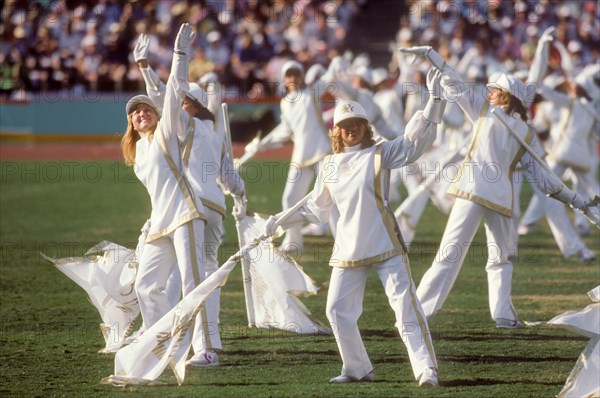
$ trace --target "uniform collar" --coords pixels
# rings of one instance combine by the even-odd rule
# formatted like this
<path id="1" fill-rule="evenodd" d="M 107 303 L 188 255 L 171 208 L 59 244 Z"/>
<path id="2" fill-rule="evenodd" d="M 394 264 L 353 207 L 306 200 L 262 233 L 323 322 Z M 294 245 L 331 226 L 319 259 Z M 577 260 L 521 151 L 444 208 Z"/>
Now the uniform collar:
<path id="1" fill-rule="evenodd" d="M 344 153 L 350 153 L 357 152 L 363 149 L 362 144 L 357 144 L 357 145 L 349 147 L 344 147 Z"/>

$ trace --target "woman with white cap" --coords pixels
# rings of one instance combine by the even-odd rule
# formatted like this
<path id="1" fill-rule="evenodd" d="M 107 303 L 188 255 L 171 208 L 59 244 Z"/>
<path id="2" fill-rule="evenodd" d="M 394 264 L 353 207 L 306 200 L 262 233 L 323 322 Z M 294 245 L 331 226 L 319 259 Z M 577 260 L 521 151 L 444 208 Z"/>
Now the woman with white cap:
<path id="1" fill-rule="evenodd" d="M 434 386 L 438 384 L 436 359 L 426 320 L 417 298 L 408 262 L 406 247 L 389 205 L 387 196 L 390 170 L 413 162 L 429 147 L 436 137 L 435 123 L 439 123 L 444 103 L 431 98 L 424 111 L 417 112 L 407 125 L 406 133 L 394 140 L 375 143 L 366 110 L 356 101 L 340 101 L 334 112 L 334 126 L 330 133 L 334 153 L 324 159 L 309 201 L 284 222 L 281 228 L 285 229 L 305 220 L 326 222 L 333 211 L 337 212 L 335 243 L 336 250 L 329 259 L 332 270 L 327 301 L 327 312 L 343 363 L 341 375 L 330 379 L 331 383 L 344 383 L 373 381 L 373 368 L 356 324 L 362 312 L 362 303 L 369 270 L 375 270 L 385 289 L 390 305 L 395 313 L 397 327 L 407 348 L 414 375 L 421 386 Z M 280 214 L 269 218 L 264 228 L 265 237 L 273 235 Z M 440 82 L 433 69 L 428 78 L 430 88 Z"/>
<path id="2" fill-rule="evenodd" d="M 235 204 L 234 213 L 245 214 L 245 195 L 244 182 L 234 169 L 224 144 L 224 134 L 215 133 L 215 116 L 209 109 L 209 96 L 197 83 L 188 83 L 187 69 L 181 68 L 177 77 L 179 86 L 178 95 L 183 110 L 181 122 L 177 127 L 185 132 L 185 139 L 180 143 L 181 151 L 182 169 L 195 195 L 203 204 L 206 217 L 206 223 L 204 229 L 204 273 L 200 275 L 201 280 L 205 279 L 218 269 L 218 249 L 222 242 L 224 234 L 223 220 L 226 214 L 225 196 L 218 184 L 222 184 L 233 196 Z M 208 324 L 208 333 L 204 333 L 201 340 L 193 339 L 194 356 L 187 363 L 196 366 L 214 366 L 218 364 L 218 357 L 215 351 L 222 349 L 218 328 L 220 291 L 216 290 L 205 303 L 205 324 Z M 158 108 L 162 108 L 165 97 L 165 86 L 147 64 L 148 42 L 146 35 L 140 35 L 134 51 L 134 58 L 140 67 L 145 81 L 148 94 Z M 172 272 L 166 288 L 173 306 L 179 302 L 181 289 L 177 272 Z"/>
<path id="3" fill-rule="evenodd" d="M 198 285 L 204 272 L 204 229 L 206 217 L 203 205 L 192 189 L 189 179 L 184 170 L 179 144 L 187 139 L 188 131 L 182 127 L 189 118 L 182 109 L 182 88 L 180 76 L 187 72 L 187 53 L 195 34 L 188 24 L 183 24 L 176 37 L 171 72 L 166 87 L 163 109 L 160 113 L 149 97 L 141 95 L 135 96 L 127 103 L 128 127 L 122 141 L 122 147 L 126 162 L 134 167 L 134 171 L 149 193 L 152 206 L 149 230 L 139 262 L 135 285 L 144 325 L 146 332 L 173 307 L 165 290 L 168 278 L 176 266 L 181 277 L 182 294 L 186 295 Z M 210 338 L 204 311 L 200 311 L 194 329 L 194 340 Z"/>
<path id="4" fill-rule="evenodd" d="M 585 204 L 581 196 L 564 186 L 557 177 L 546 172 L 508 131 L 492 112 L 498 113 L 527 144 L 535 138 L 534 130 L 528 125 L 527 111 L 524 105 L 526 101 L 526 88 L 520 80 L 511 75 L 501 73 L 496 81 L 488 85 L 490 89 L 487 99 L 470 94 L 471 85 L 465 84 L 457 72 L 442 60 L 436 52 L 429 49 L 427 55 L 430 60 L 443 70 L 442 85 L 448 93 L 455 93 L 455 99 L 474 125 L 473 137 L 468 151 L 448 192 L 456 198 L 434 261 L 420 282 L 417 293 L 428 319 L 440 310 L 454 283 L 472 240 L 482 220 L 486 230 L 488 253 L 486 268 L 488 279 L 489 306 L 492 318 L 498 328 L 520 328 L 524 326 L 519 320 L 511 300 L 512 262 L 508 259 L 514 206 L 512 178 L 518 163 L 537 177 L 536 182 L 540 189 L 556 199 L 569 204 L 578 209 L 585 209 Z"/>

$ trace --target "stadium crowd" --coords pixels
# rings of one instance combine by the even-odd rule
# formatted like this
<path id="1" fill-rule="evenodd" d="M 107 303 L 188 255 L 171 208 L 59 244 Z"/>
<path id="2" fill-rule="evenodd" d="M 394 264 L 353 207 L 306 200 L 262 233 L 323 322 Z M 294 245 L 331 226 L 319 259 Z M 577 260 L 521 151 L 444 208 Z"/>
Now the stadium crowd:
<path id="1" fill-rule="evenodd" d="M 74 0 L 44 1 L 9 0 L 4 2 L 0 27 L 0 94 L 2 98 L 25 99 L 28 93 L 72 90 L 76 92 L 139 92 L 143 89 L 138 69 L 130 54 L 140 33 L 147 33 L 151 39 L 151 65 L 166 82 L 172 55 L 167 44 L 174 42 L 175 28 L 187 20 L 196 29 L 197 37 L 189 66 L 190 80 L 196 80 L 206 72 L 214 71 L 224 85 L 252 98 L 275 92 L 281 66 L 287 59 L 294 58 L 307 67 L 315 63 L 327 65 L 331 59 L 347 50 L 354 39 L 353 19 L 369 5 L 367 0 L 212 0 L 190 1 L 159 0 L 147 1 L 102 0 L 84 1 Z M 573 54 L 573 60 L 583 66 L 600 60 L 600 12 L 595 1 L 550 1 L 463 0 L 443 1 L 418 0 L 405 2 L 403 14 L 398 16 L 399 28 L 395 45 L 432 45 L 450 60 L 460 61 L 466 57 L 472 71 L 470 78 L 484 77 L 484 68 L 496 62 L 503 63 L 510 70 L 518 69 L 517 60 L 531 61 L 540 33 L 548 26 L 558 26 L 556 38 Z M 399 71 L 393 61 L 388 67 L 392 76 Z"/>

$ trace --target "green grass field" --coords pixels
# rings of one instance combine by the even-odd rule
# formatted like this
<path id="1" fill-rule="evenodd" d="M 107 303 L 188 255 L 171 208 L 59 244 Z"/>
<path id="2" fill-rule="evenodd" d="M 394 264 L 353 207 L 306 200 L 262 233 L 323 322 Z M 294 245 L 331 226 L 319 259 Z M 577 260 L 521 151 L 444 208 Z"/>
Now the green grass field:
<path id="1" fill-rule="evenodd" d="M 430 323 L 438 358 L 441 386 L 433 390 L 418 389 L 383 290 L 373 273 L 369 279 L 360 327 L 375 370 L 376 382 L 347 385 L 328 385 L 329 378 L 338 375 L 342 365 L 332 336 L 300 336 L 277 331 L 247 328 L 240 267 L 236 268 L 222 291 L 221 316 L 224 351 L 219 368 L 188 369 L 184 385 L 179 386 L 168 368 L 160 379 L 166 386 L 117 388 L 100 384 L 100 379 L 113 373 L 113 356 L 96 353 L 104 344 L 98 325 L 101 319 L 81 289 L 40 256 L 40 251 L 54 257 L 80 256 L 93 244 L 107 239 L 132 248 L 150 209 L 147 195 L 130 170 L 117 162 L 2 162 L 0 208 L 1 265 L 0 278 L 0 333 L 2 378 L 0 396 L 12 397 L 97 396 L 175 397 L 212 396 L 346 396 L 549 397 L 559 393 L 587 339 L 565 329 L 541 327 L 510 331 L 496 329 L 488 311 L 483 227 L 479 231 L 457 281 L 442 311 Z M 541 322 L 565 311 L 581 309 L 589 303 L 586 292 L 600 283 L 599 262 L 585 264 L 563 259 L 545 223 L 539 229 L 521 240 L 519 259 L 514 263 L 513 300 L 522 320 Z M 247 184 L 249 210 L 271 214 L 281 210 L 280 198 L 283 188 L 285 164 L 252 163 L 243 173 Z M 430 265 L 447 218 L 430 205 L 420 223 L 411 255 L 412 271 L 416 284 Z M 327 262 L 328 238 L 309 238 L 301 266 L 317 282 L 327 282 L 330 272 Z M 326 287 L 316 296 L 302 299 L 315 318 L 325 323 Z M 229 216 L 223 258 L 234 249 L 237 241 L 233 221 Z M 585 241 L 600 256 L 600 235 L 597 230 Z"/>

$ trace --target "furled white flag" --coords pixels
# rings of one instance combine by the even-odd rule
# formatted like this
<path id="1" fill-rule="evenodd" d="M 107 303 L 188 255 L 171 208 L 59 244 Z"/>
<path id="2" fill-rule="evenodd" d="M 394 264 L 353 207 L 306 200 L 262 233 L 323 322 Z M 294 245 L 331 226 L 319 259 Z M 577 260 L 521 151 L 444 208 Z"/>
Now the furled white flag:
<path id="1" fill-rule="evenodd" d="M 300 334 L 331 334 L 330 330 L 311 317 L 310 312 L 298 298 L 300 296 L 307 296 L 316 294 L 319 288 L 315 283 L 291 257 L 283 255 L 270 240 L 263 240 L 257 247 L 249 251 L 242 261 L 243 276 L 249 326 L 264 328 L 277 328 Z M 261 234 L 266 219 L 262 216 L 256 214 L 252 216 L 245 216 L 236 222 L 239 242 L 241 246 L 246 242 Z"/>
<path id="2" fill-rule="evenodd" d="M 86 291 L 90 300 L 99 312 L 102 320 L 100 326 L 105 342 L 105 347 L 98 352 L 104 353 L 116 352 L 123 344 L 124 339 L 132 330 L 136 318 L 139 314 L 139 307 L 136 294 L 134 290 L 134 283 L 137 270 L 137 262 L 134 251 L 112 242 L 104 241 L 90 248 L 84 257 L 74 257 L 58 259 L 54 259 L 42 254 L 44 258 L 52 263 L 63 273 Z"/>
<path id="3" fill-rule="evenodd" d="M 158 384 L 156 380 L 162 373 L 167 366 L 171 367 L 180 386 L 184 382 L 186 361 L 191 345 L 191 337 L 196 316 L 200 310 L 202 305 L 212 292 L 226 283 L 228 276 L 244 253 L 256 246 L 257 242 L 253 241 L 243 247 L 215 272 L 211 275 L 186 296 L 170 311 L 151 327 L 140 335 L 135 341 L 119 350 L 115 357 L 115 363 L 114 374 L 102 379 L 102 383 L 118 386 L 133 385 L 147 385 Z"/>

